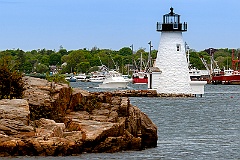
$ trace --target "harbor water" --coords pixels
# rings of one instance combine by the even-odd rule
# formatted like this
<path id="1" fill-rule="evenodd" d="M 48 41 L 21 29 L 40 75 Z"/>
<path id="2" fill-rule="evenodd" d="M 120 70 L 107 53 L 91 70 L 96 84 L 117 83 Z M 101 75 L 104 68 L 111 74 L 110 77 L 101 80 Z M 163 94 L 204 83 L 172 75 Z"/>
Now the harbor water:
<path id="1" fill-rule="evenodd" d="M 139 107 L 143 112 L 147 114 L 152 121 L 157 125 L 158 131 L 158 138 L 157 147 L 139 151 L 127 151 L 115 153 L 111 153 L 83 154 L 78 156 L 62 157 L 16 157 L 11 159 L 42 159 L 47 160 L 54 159 L 58 160 L 97 159 L 158 159 L 167 160 L 178 159 L 191 160 L 195 159 L 200 160 L 212 159 L 223 160 L 233 160 L 240 159 L 240 85 L 205 85 L 205 93 L 202 97 L 184 98 L 134 97 L 130 97 L 131 104 Z M 79 87 L 86 90 L 93 91 L 98 91 L 101 89 L 95 88 L 98 85 L 88 82 L 75 82 L 71 83 L 71 87 Z M 147 85 L 137 85 L 130 84 L 128 89 L 146 89 Z"/>

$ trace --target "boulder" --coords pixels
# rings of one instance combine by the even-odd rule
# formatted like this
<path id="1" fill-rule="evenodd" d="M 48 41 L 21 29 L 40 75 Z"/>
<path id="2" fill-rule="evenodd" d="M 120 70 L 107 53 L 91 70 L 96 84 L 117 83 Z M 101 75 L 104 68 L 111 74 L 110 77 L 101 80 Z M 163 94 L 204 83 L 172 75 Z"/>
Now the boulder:
<path id="1" fill-rule="evenodd" d="M 12 120 L 21 121 L 23 124 L 28 125 L 29 123 L 30 112 L 28 102 L 26 100 L 20 99 L 11 99 L 13 100 L 6 99 L 2 99 L 4 100 L 0 100 L 0 119 L 8 119 Z"/>
<path id="2" fill-rule="evenodd" d="M 13 99 L 11 100 L 7 99 L 3 99 L 5 100 L 0 100 L 0 131 L 5 134 L 10 135 L 14 135 L 19 133 L 20 132 L 28 132 L 33 131 L 33 127 L 29 126 L 29 119 L 30 115 L 29 106 L 27 101 L 22 99 Z"/>
<path id="3" fill-rule="evenodd" d="M 53 120 L 52 120 L 41 118 L 40 120 L 36 120 L 35 122 L 36 128 L 36 135 L 39 136 L 43 136 L 45 138 L 55 137 L 59 137 L 61 138 L 63 137 L 63 133 L 65 129 L 65 124 L 63 123 L 57 123 Z"/>
<path id="4" fill-rule="evenodd" d="M 24 81 L 26 82 L 24 94 L 24 99 L 28 101 L 30 109 L 31 115 L 30 114 L 31 120 L 34 120 L 42 118 L 52 119 L 56 121 L 57 122 L 61 122 L 66 113 L 67 110 L 69 105 L 70 99 L 71 101 L 72 90 L 67 84 L 63 84 L 59 83 L 49 82 L 46 80 L 38 78 L 28 77 L 24 77 Z"/>

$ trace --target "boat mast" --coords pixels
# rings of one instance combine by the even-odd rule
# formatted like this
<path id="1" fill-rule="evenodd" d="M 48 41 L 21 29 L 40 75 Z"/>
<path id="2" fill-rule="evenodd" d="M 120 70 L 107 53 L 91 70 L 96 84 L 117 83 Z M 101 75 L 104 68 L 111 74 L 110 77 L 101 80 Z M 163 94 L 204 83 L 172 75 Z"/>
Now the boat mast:
<path id="1" fill-rule="evenodd" d="M 140 58 L 140 71 L 142 71 L 142 53 L 141 51 Z"/>
<path id="2" fill-rule="evenodd" d="M 153 47 L 151 43 L 151 40 L 148 44 L 150 45 L 150 48 L 148 58 L 148 65 L 147 63 L 148 66 L 146 67 L 150 68 L 152 66 L 151 61 L 151 48 Z"/>
<path id="3" fill-rule="evenodd" d="M 236 61 L 234 58 L 234 49 L 232 49 L 232 69 L 235 70 L 240 70 L 240 52 L 238 52 L 238 58 Z M 238 67 L 237 69 L 236 63 L 238 63 Z"/>
<path id="4" fill-rule="evenodd" d="M 115 67 L 118 72 L 119 70 L 116 64 L 111 56 L 110 52 L 109 54 L 111 59 L 112 60 Z"/>
<path id="5" fill-rule="evenodd" d="M 103 66 L 103 64 L 99 56 L 98 57 L 99 59 L 102 66 Z"/>
<path id="6" fill-rule="evenodd" d="M 200 56 L 200 58 L 202 62 L 207 70 L 209 75 L 211 76 L 209 67 L 208 66 L 206 62 L 206 61 L 203 56 Z"/>
<path id="7" fill-rule="evenodd" d="M 187 52 L 187 57 L 188 67 L 190 70 L 190 56 L 189 49 L 190 49 L 188 44 L 185 42 L 185 51 L 187 51 L 186 54 Z"/>

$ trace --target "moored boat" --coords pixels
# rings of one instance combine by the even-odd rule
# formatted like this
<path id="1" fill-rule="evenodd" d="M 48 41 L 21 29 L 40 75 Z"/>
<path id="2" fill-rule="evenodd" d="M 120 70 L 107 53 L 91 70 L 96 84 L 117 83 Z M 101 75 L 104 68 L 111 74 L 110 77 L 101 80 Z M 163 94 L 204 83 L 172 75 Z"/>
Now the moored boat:
<path id="1" fill-rule="evenodd" d="M 221 70 L 223 71 L 219 70 L 215 70 L 212 76 L 212 83 L 215 84 L 240 84 L 240 71 L 236 70 L 229 69 L 227 70 Z"/>
<path id="2" fill-rule="evenodd" d="M 191 68 L 193 69 L 189 69 L 189 74 L 191 81 L 208 81 L 206 82 L 210 83 L 210 74 L 208 70 L 199 70 L 195 68 Z"/>
<path id="3" fill-rule="evenodd" d="M 137 84 L 147 84 L 148 82 L 148 77 L 146 72 L 135 72 L 137 73 L 133 73 L 132 78 L 132 83 Z"/>
<path id="4" fill-rule="evenodd" d="M 129 82 L 123 78 L 122 74 L 116 71 L 109 71 L 107 75 L 106 74 L 106 79 L 102 82 L 104 83 L 99 84 L 99 88 L 127 88 L 127 85 Z"/>
<path id="5" fill-rule="evenodd" d="M 128 81 L 128 82 L 132 82 L 133 80 L 130 75 L 122 75 L 124 79 Z"/>
<path id="6" fill-rule="evenodd" d="M 106 77 L 107 71 L 108 73 L 108 68 L 104 65 L 100 66 L 99 67 L 99 71 L 96 71 L 91 73 L 91 77 L 89 79 L 90 82 L 95 82 L 100 83 L 104 81 Z"/>
<path id="7" fill-rule="evenodd" d="M 212 84 L 240 84 L 240 51 L 238 54 L 238 59 L 234 59 L 234 48 L 232 51 L 232 65 L 231 69 L 224 69 L 220 70 L 219 68 L 213 70 L 212 79 L 211 77 Z"/>
<path id="8" fill-rule="evenodd" d="M 86 74 L 84 72 L 83 74 L 79 74 L 75 76 L 76 80 L 79 81 L 86 81 Z"/>
<path id="9" fill-rule="evenodd" d="M 90 83 L 91 82 L 95 82 L 100 83 L 104 81 L 106 77 L 105 75 L 93 75 L 93 76 L 89 78 Z"/>
<path id="10" fill-rule="evenodd" d="M 66 77 L 65 79 L 70 82 L 76 82 L 76 77 L 73 75 L 69 76 L 71 77 Z"/>

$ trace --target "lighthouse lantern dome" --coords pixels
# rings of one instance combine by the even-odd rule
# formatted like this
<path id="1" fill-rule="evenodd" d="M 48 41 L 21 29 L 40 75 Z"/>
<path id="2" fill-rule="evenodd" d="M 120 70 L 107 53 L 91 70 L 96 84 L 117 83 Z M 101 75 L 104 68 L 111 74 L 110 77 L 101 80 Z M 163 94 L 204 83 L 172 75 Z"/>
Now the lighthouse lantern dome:
<path id="1" fill-rule="evenodd" d="M 171 6 L 170 11 L 170 13 L 163 15 L 163 22 L 161 23 L 162 22 L 157 22 L 157 31 L 161 31 L 159 32 L 166 31 L 187 31 L 187 23 L 185 22 L 182 24 L 180 20 L 180 15 L 173 12 L 173 8 Z"/>

